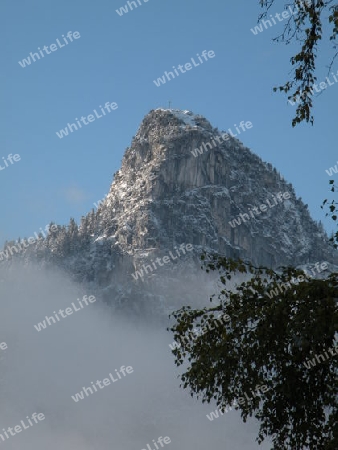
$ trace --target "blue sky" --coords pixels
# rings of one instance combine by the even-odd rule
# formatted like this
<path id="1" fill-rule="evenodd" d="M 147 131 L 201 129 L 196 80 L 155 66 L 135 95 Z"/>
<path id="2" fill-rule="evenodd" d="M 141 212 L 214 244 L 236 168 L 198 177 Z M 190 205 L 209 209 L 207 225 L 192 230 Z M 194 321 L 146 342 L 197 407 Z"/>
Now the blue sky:
<path id="1" fill-rule="evenodd" d="M 297 194 L 307 204 L 314 219 L 324 221 L 328 230 L 334 227 L 320 208 L 321 201 L 327 196 L 329 176 L 324 171 L 336 163 L 336 119 L 333 113 L 338 99 L 338 83 L 331 86 L 315 99 L 315 125 L 303 124 L 293 129 L 290 124 L 295 111 L 283 95 L 273 93 L 272 87 L 285 82 L 291 69 L 288 61 L 297 47 L 273 43 L 272 38 L 282 31 L 283 23 L 279 23 L 255 36 L 249 29 L 255 27 L 260 10 L 259 2 L 246 0 L 197 2 L 192 0 L 138 0 L 142 5 L 120 17 L 115 11 L 125 4 L 124 0 L 103 0 L 96 2 L 87 0 L 57 1 L 43 0 L 18 1 L 2 0 L 0 8 L 3 20 L 1 60 L 2 108 L 0 165 L 9 153 L 20 155 L 21 160 L 0 171 L 2 215 L 0 231 L 0 245 L 7 239 L 31 236 L 52 221 L 65 225 L 71 216 L 77 220 L 91 209 L 107 193 L 114 174 L 120 167 L 122 156 L 145 115 L 152 109 L 168 106 L 169 99 L 173 108 L 186 109 L 205 116 L 214 126 L 224 130 L 243 120 L 252 122 L 253 128 L 239 136 L 244 144 L 266 161 L 272 163 L 295 188 Z M 215 57 L 160 87 L 152 82 L 175 65 L 184 64 L 204 50 L 214 50 Z M 117 102 L 118 109 L 61 139 L 55 133 L 77 118 L 86 116 L 107 102 Z M 79 31 L 81 37 L 24 68 L 17 63 L 40 48 L 54 44 L 70 31 Z M 324 80 L 331 53 L 329 44 L 324 42 L 319 59 L 318 81 Z M 277 1 L 272 13 L 283 11 L 284 1 Z M 337 64 L 332 69 L 337 73 Z"/>

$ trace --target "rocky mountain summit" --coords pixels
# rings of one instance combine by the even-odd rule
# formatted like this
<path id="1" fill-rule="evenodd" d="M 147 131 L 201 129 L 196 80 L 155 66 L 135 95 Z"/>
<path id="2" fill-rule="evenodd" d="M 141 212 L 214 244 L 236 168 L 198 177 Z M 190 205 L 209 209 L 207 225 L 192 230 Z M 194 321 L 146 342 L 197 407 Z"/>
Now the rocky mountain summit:
<path id="1" fill-rule="evenodd" d="M 73 219 L 67 227 L 58 225 L 47 237 L 12 258 L 37 259 L 41 264 L 49 266 L 55 264 L 66 270 L 78 281 L 94 286 L 108 299 L 113 295 L 115 302 L 120 303 L 144 286 L 142 281 L 157 278 L 164 270 L 172 280 L 175 275 L 190 271 L 192 267 L 199 266 L 198 257 L 203 250 L 232 257 L 240 257 L 253 263 L 275 268 L 281 265 L 296 265 L 326 261 L 333 263 L 338 260 L 321 225 L 312 220 L 306 206 L 296 195 L 292 186 L 269 164 L 265 163 L 234 137 L 228 135 L 227 139 L 204 118 L 189 111 L 156 108 L 147 114 L 123 157 L 121 169 L 115 174 L 109 193 L 96 211 L 92 210 L 78 226 Z M 194 250 L 177 256 L 178 247 L 183 244 L 191 244 Z M 175 252 L 177 259 L 161 265 L 155 261 Z M 263 204 L 269 205 L 257 215 L 252 212 Z M 193 151 L 199 147 L 206 150 L 193 156 Z M 142 275 L 136 277 L 131 275 L 142 269 Z M 206 142 L 216 142 L 210 149 Z M 240 217 L 245 219 L 236 222 L 232 219 Z"/>
<path id="2" fill-rule="evenodd" d="M 297 198 L 291 184 L 285 182 L 271 165 L 264 163 L 234 137 L 194 158 L 191 151 L 221 134 L 204 118 L 187 111 L 167 110 L 158 109 L 149 113 L 143 121 L 131 145 L 124 155 L 121 169 L 117 172 L 105 203 L 99 208 L 98 217 L 107 236 L 113 236 L 116 241 L 129 254 L 134 255 L 141 249 L 171 249 L 174 245 L 184 242 L 229 256 L 240 256 L 255 263 L 275 267 L 281 264 L 298 264 L 332 258 L 332 249 L 325 244 L 326 236 L 321 227 L 312 220 L 305 205 Z M 255 217 L 233 228 L 229 221 L 241 213 L 247 213 L 250 208 L 265 203 L 275 195 L 289 191 L 290 199 L 279 205 L 268 209 L 262 217 Z"/>

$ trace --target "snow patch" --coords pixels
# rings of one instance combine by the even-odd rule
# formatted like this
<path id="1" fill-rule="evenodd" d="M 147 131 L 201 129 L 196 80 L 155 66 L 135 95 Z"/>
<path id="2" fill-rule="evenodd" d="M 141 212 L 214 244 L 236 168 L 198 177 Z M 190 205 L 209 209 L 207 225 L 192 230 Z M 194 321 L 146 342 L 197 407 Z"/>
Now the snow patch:
<path id="1" fill-rule="evenodd" d="M 200 119 L 200 116 L 194 115 L 192 111 L 186 110 L 183 111 L 178 109 L 167 109 L 159 108 L 155 111 L 159 110 L 162 111 L 168 111 L 174 115 L 177 118 L 185 123 L 185 125 L 189 125 L 192 127 L 196 127 L 200 128 L 201 127 L 197 125 L 195 121 L 196 119 Z"/>

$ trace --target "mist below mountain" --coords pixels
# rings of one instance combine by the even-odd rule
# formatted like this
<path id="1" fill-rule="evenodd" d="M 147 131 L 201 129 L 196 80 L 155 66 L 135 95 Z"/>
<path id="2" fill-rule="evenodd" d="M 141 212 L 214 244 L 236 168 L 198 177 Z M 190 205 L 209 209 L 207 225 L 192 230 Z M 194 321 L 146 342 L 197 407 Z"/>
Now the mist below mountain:
<path id="1" fill-rule="evenodd" d="M 268 449 L 254 443 L 258 426 L 253 420 L 243 424 L 236 410 L 230 411 L 222 417 L 211 421 L 205 416 L 217 408 L 215 404 L 204 405 L 190 397 L 188 392 L 179 387 L 178 373 L 169 346 L 173 339 L 163 325 L 145 321 L 138 323 L 125 317 L 116 318 L 109 306 L 97 301 L 50 325 L 38 332 L 34 327 L 45 317 L 68 307 L 73 303 L 78 306 L 84 292 L 65 275 L 31 266 L 29 269 L 18 266 L 10 272 L 0 271 L 0 281 L 2 308 L 0 319 L 2 340 L 7 343 L 8 348 L 1 352 L 1 377 L 0 388 L 2 405 L 0 417 L 1 428 L 13 427 L 35 412 L 44 414 L 44 420 L 1 443 L 5 448 L 19 450 L 61 449 L 68 450 L 109 450 L 114 449 L 137 450 L 148 449 L 147 443 L 156 450 L 151 440 L 168 436 L 171 440 L 170 449 L 204 450 L 210 446 L 235 450 Z M 71 397 L 93 382 L 109 377 L 110 372 L 119 381 L 96 391 L 76 403 Z M 118 379 L 115 370 L 123 366 L 132 366 L 133 370 L 128 376 Z"/>

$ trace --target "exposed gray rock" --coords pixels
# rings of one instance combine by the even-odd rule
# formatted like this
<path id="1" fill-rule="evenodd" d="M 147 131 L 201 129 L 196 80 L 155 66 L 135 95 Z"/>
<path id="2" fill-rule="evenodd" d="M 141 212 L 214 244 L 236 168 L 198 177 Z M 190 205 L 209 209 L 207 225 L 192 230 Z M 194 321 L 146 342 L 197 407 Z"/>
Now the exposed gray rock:
<path id="1" fill-rule="evenodd" d="M 220 134 L 206 119 L 173 110 L 154 110 L 146 116 L 131 145 L 126 151 L 122 163 L 122 168 L 116 174 L 106 201 L 98 210 L 99 221 L 107 236 L 113 236 L 125 253 L 135 255 L 139 249 L 155 248 L 161 252 L 183 242 L 194 244 L 198 249 L 202 248 L 235 257 L 239 256 L 254 263 L 275 267 L 279 265 L 298 264 L 333 259 L 333 251 L 322 228 L 312 220 L 306 207 L 296 196 L 292 185 L 284 180 L 271 165 L 265 163 L 237 140 L 232 138 L 196 157 L 190 152 Z M 252 207 L 266 204 L 268 199 L 274 206 L 233 228 L 229 222 L 242 213 L 247 213 Z M 274 205 L 272 195 L 289 192 L 290 199 Z M 188 122 L 196 124 L 194 129 Z"/>

